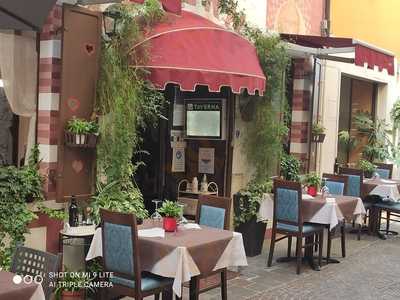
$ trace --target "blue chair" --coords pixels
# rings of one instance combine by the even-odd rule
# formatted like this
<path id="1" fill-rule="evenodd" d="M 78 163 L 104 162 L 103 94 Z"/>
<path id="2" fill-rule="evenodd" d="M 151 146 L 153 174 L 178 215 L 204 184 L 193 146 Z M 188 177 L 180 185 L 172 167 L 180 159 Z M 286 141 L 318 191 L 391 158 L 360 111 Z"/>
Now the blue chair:
<path id="1" fill-rule="evenodd" d="M 297 274 L 300 274 L 302 259 L 302 248 L 311 247 L 311 254 L 312 252 L 312 247 L 316 244 L 318 244 L 319 252 L 319 258 L 318 263 L 321 265 L 323 242 L 324 225 L 304 223 L 303 222 L 301 207 L 302 195 L 300 183 L 280 180 L 275 180 L 273 189 L 274 191 L 274 210 L 272 232 L 270 248 L 268 259 L 268 267 L 272 266 L 272 260 L 274 251 L 275 243 L 283 239 L 288 238 L 288 257 L 291 257 L 291 249 L 292 237 L 296 237 Z M 303 246 L 303 237 L 310 237 L 316 235 L 318 236 L 318 242 L 309 243 Z M 281 234 L 284 236 L 277 239 L 275 235 Z"/>
<path id="2" fill-rule="evenodd" d="M 379 224 L 381 223 L 381 219 L 386 219 L 386 229 L 384 230 L 386 234 L 392 233 L 394 232 L 390 230 L 390 222 L 393 221 L 397 221 L 397 220 L 400 216 L 398 213 L 393 213 L 390 209 L 386 209 L 382 208 L 380 211 L 379 216 Z M 376 171 L 382 179 L 392 179 L 393 169 L 393 164 L 377 163 L 373 162 L 377 167 Z M 386 211 L 386 217 L 381 217 L 381 213 L 382 211 Z M 391 219 L 391 215 L 397 217 L 396 219 Z"/>
<path id="3" fill-rule="evenodd" d="M 222 229 L 229 230 L 229 220 L 231 205 L 231 198 L 208 195 L 200 195 L 197 207 L 196 221 L 199 225 L 203 225 L 214 228 L 218 229 Z"/>
<path id="4" fill-rule="evenodd" d="M 393 164 L 377 163 L 374 162 L 374 163 L 377 167 L 378 168 L 374 171 L 379 174 L 380 178 L 385 179 L 390 179 L 392 178 L 393 168 Z"/>
<path id="5" fill-rule="evenodd" d="M 200 225 L 202 225 L 222 230 L 229 230 L 229 226 L 231 203 L 231 198 L 226 197 L 222 197 L 210 195 L 200 195 L 198 201 L 196 217 L 196 222 Z M 200 280 L 208 277 L 215 274 L 220 274 L 220 284 L 214 286 L 211 288 L 221 287 L 221 299 L 226 300 L 227 298 L 227 271 L 225 267 L 224 269 L 218 270 L 209 274 L 203 274 L 192 279 L 195 286 L 194 294 L 197 300 L 199 295 L 200 294 L 211 289 L 208 288 L 200 291 Z"/>
<path id="6" fill-rule="evenodd" d="M 106 294 L 105 298 L 113 296 L 129 296 L 140 300 L 150 295 L 154 295 L 156 300 L 160 297 L 161 292 L 164 298 L 172 300 L 173 295 L 172 290 L 173 278 L 166 278 L 149 273 L 142 273 L 140 263 L 137 227 L 136 217 L 132 214 L 126 214 L 108 211 L 101 208 L 100 212 L 102 224 L 102 244 L 104 272 L 113 272 L 114 276 L 109 280 L 113 283 L 113 287 L 101 290 Z"/>
<path id="7" fill-rule="evenodd" d="M 342 195 L 346 194 L 348 186 L 349 176 L 330 174 L 325 173 L 321 176 L 326 179 L 325 183 L 329 190 L 329 193 L 333 195 Z M 339 237 L 341 238 L 341 247 L 342 257 L 346 257 L 345 234 L 345 222 L 340 223 L 340 235 L 336 235 L 331 231 L 329 226 L 326 226 L 328 230 L 327 247 L 327 263 L 330 259 L 331 247 L 332 240 Z M 358 235 L 360 237 L 360 231 Z"/>

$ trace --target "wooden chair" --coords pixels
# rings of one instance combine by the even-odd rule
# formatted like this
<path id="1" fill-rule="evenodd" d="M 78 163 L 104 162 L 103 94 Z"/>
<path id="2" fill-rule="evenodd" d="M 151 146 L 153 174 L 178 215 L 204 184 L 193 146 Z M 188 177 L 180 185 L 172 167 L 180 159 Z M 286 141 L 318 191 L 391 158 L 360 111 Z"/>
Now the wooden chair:
<path id="1" fill-rule="evenodd" d="M 328 188 L 330 194 L 335 195 L 344 195 L 347 191 L 348 181 L 348 177 L 343 175 L 338 175 L 323 173 L 322 177 L 326 179 L 325 184 Z M 328 264 L 330 259 L 331 247 L 332 239 L 340 237 L 336 235 L 330 229 L 329 225 L 325 227 L 328 229 L 327 248 L 327 255 L 326 259 Z M 339 225 L 340 229 L 341 247 L 342 257 L 346 257 L 345 234 L 345 220 Z M 360 231 L 358 235 L 360 237 Z"/>
<path id="2" fill-rule="evenodd" d="M 198 201 L 196 217 L 196 223 L 215 228 L 229 230 L 229 226 L 231 205 L 231 198 L 207 195 L 200 195 Z M 216 271 L 209 274 L 203 274 L 192 279 L 191 284 L 194 284 L 194 289 L 193 291 L 195 299 L 198 299 L 199 294 L 203 293 L 209 290 L 219 287 L 221 288 L 221 299 L 226 300 L 227 298 L 227 271 L 226 268 Z M 218 273 L 220 274 L 220 283 L 200 290 L 200 280 L 202 279 Z"/>
<path id="3" fill-rule="evenodd" d="M 386 229 L 383 231 L 387 234 L 394 231 L 390 231 L 390 221 L 398 221 L 396 220 L 391 220 L 391 216 L 400 217 L 400 214 L 396 213 L 389 208 L 390 209 L 385 209 L 382 207 L 379 214 L 379 223 L 380 225 L 382 219 L 386 219 Z M 374 162 L 374 163 L 377 167 L 378 168 L 374 171 L 379 174 L 380 178 L 385 179 L 392 179 L 393 171 L 393 164 L 378 163 Z M 386 211 L 386 217 L 382 217 L 380 213 L 384 210 Z"/>
<path id="4" fill-rule="evenodd" d="M 363 201 L 364 206 L 367 212 L 370 208 L 371 208 L 373 203 L 366 201 L 365 200 L 365 196 L 366 196 L 364 192 L 363 185 L 364 176 L 363 171 L 359 169 L 349 168 L 339 168 L 339 173 L 340 175 L 344 175 L 348 177 L 348 181 L 347 190 L 345 194 L 346 196 L 360 197 Z M 357 232 L 358 236 L 357 235 L 358 240 L 360 240 L 361 230 L 361 225 L 360 225 Z M 366 223 L 367 214 L 364 218 L 364 223 Z M 354 226 L 355 225 L 353 221 L 353 228 Z"/>
<path id="5" fill-rule="evenodd" d="M 17 274 L 25 276 L 29 275 L 33 277 L 37 276 L 41 276 L 43 280 L 42 285 L 43 291 L 44 289 L 45 299 L 47 300 L 51 299 L 51 296 L 56 286 L 57 282 L 56 276 L 50 276 L 50 274 L 54 274 L 58 272 L 60 268 L 61 260 L 61 254 L 56 255 L 54 254 L 37 250 L 26 247 L 20 246 L 16 250 L 13 256 L 10 271 Z"/>
<path id="6" fill-rule="evenodd" d="M 113 272 L 114 276 L 109 280 L 113 283 L 113 287 L 102 290 L 106 299 L 113 296 L 128 296 L 140 300 L 150 295 L 154 295 L 156 300 L 158 300 L 161 292 L 163 295 L 163 299 L 172 299 L 172 290 L 173 278 L 166 278 L 149 273 L 142 273 L 139 255 L 139 246 L 136 217 L 132 214 L 128 214 L 113 212 L 102 209 L 100 211 L 102 226 L 103 256 L 104 272 Z"/>
<path id="7" fill-rule="evenodd" d="M 288 257 L 290 257 L 292 237 L 296 237 L 297 274 L 300 274 L 302 259 L 302 248 L 311 247 L 315 246 L 315 242 L 303 245 L 303 237 L 318 235 L 319 259 L 319 265 L 321 265 L 323 242 L 323 236 L 324 226 L 316 224 L 303 223 L 303 219 L 301 207 L 302 195 L 301 187 L 300 183 L 280 180 L 275 180 L 273 184 L 274 198 L 274 210 L 272 232 L 269 256 L 267 266 L 271 267 L 275 244 L 275 243 L 283 239 L 288 238 Z M 285 236 L 276 239 L 276 234 L 281 234 Z"/>
<path id="8" fill-rule="evenodd" d="M 380 178 L 385 179 L 392 179 L 393 169 L 393 164 L 377 163 L 373 162 L 375 163 L 373 164 L 377 166 L 377 169 L 374 171 L 379 174 Z"/>

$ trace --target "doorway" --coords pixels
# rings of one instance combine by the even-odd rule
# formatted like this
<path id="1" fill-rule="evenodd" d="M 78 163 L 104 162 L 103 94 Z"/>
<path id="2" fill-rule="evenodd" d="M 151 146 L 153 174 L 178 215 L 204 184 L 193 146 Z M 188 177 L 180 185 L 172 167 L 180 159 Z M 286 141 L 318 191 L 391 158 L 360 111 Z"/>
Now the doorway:
<path id="1" fill-rule="evenodd" d="M 341 82 L 340 99 L 339 118 L 338 133 L 344 132 L 348 132 L 351 139 L 357 138 L 357 145 L 352 146 L 352 143 L 344 143 L 339 140 L 338 144 L 337 159 L 339 164 L 349 166 L 354 168 L 361 157 L 361 151 L 367 142 L 367 138 L 358 138 L 356 129 L 353 122 L 354 116 L 361 112 L 369 114 L 373 118 L 375 118 L 375 112 L 377 92 L 377 83 L 353 78 L 346 76 L 342 76 Z"/>

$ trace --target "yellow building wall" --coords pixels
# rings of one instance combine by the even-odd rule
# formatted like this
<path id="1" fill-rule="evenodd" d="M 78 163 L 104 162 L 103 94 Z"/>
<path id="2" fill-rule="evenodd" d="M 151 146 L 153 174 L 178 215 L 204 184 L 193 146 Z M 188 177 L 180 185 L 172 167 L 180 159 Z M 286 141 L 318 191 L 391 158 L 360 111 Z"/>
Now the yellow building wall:
<path id="1" fill-rule="evenodd" d="M 400 57 L 400 0 L 331 0 L 331 35 L 341 37 L 352 37 L 375 45 L 395 53 L 396 57 Z"/>

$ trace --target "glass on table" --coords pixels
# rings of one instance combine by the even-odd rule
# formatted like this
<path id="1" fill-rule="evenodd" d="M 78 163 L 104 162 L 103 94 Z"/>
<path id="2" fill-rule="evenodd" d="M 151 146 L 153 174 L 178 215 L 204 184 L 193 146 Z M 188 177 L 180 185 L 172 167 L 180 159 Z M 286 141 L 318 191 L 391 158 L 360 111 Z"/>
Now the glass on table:
<path id="1" fill-rule="evenodd" d="M 180 213 L 179 217 L 178 224 L 187 224 L 188 222 L 188 221 L 184 216 L 184 209 L 186 206 L 187 205 L 183 203 L 179 203 L 178 201 L 178 205 L 180 208 Z"/>
<path id="2" fill-rule="evenodd" d="M 162 202 L 161 200 L 157 199 L 153 199 L 152 201 L 155 205 L 155 212 L 151 215 L 151 219 L 152 219 L 154 223 L 158 223 L 161 222 L 162 218 L 161 214 L 158 211 L 158 206 L 160 202 Z"/>

